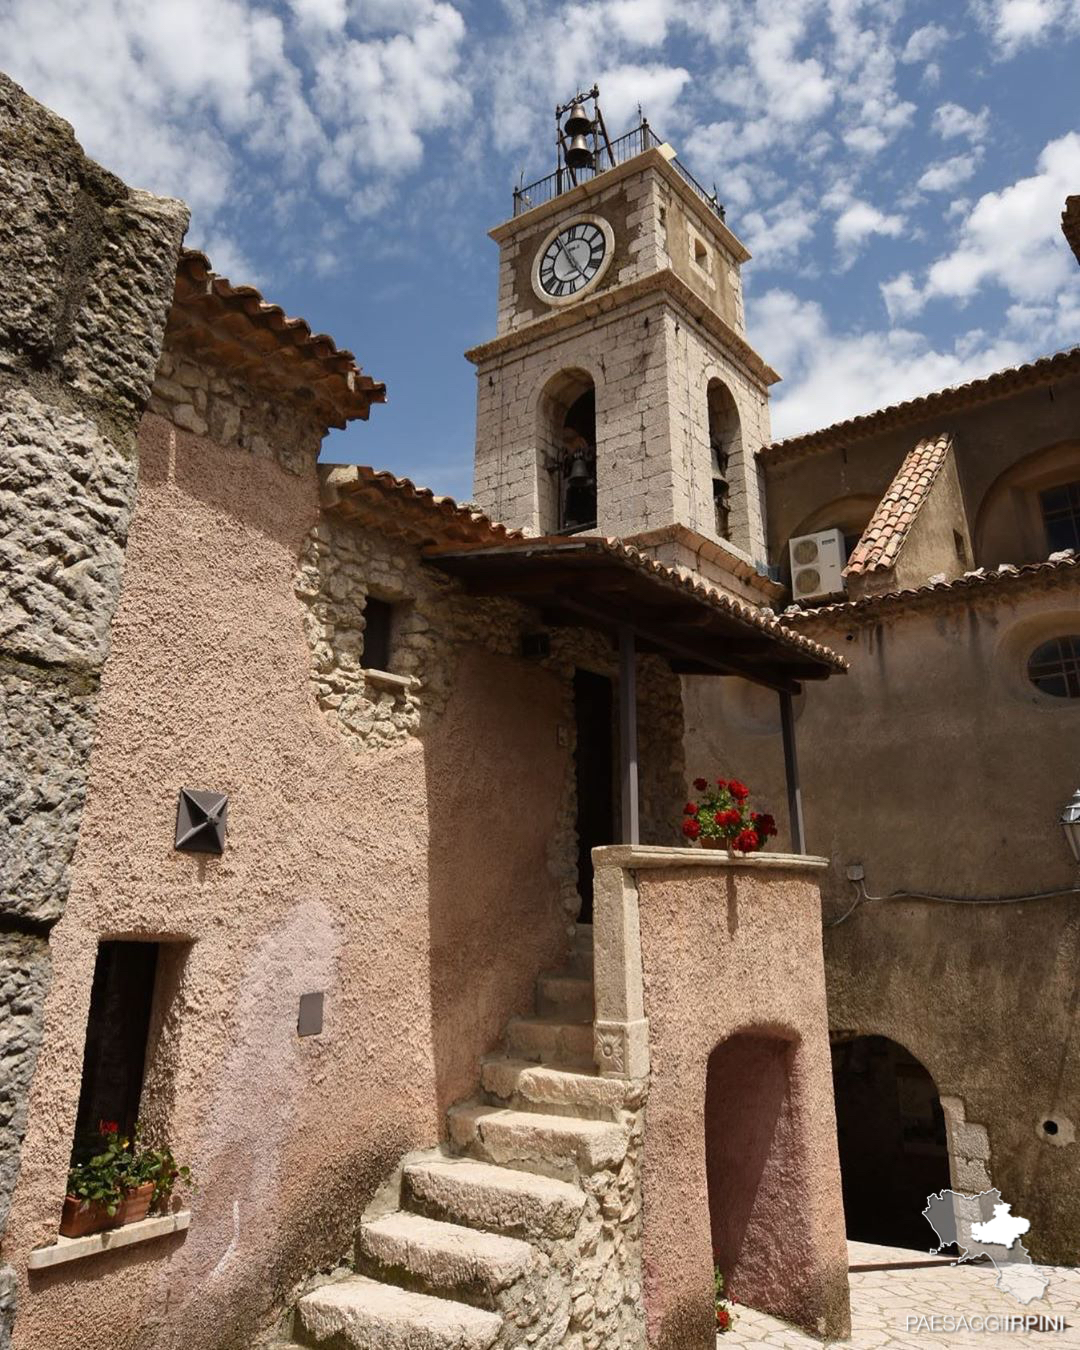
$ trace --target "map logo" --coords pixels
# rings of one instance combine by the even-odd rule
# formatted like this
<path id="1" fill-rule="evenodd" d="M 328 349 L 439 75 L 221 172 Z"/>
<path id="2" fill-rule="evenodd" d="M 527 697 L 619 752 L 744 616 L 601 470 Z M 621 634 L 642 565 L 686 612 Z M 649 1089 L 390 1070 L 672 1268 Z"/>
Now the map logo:
<path id="1" fill-rule="evenodd" d="M 939 1239 L 938 1252 L 944 1247 L 955 1243 L 961 1252 L 955 1265 L 987 1257 L 997 1270 L 997 1286 L 1025 1305 L 1042 1297 L 1050 1282 L 1033 1264 L 1029 1254 L 1019 1238 L 1030 1230 L 1030 1220 L 1011 1214 L 1011 1205 L 1003 1200 L 999 1190 L 993 1189 L 971 1195 L 947 1189 L 928 1197 L 927 1206 L 922 1213 Z"/>

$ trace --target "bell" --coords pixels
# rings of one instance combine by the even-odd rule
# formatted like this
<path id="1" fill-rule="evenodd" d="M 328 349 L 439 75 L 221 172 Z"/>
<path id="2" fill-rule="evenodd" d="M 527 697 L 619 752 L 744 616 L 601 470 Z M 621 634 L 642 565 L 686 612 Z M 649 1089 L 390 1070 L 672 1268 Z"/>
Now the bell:
<path id="1" fill-rule="evenodd" d="M 591 477 L 586 460 L 582 455 L 578 454 L 573 458 L 567 484 L 574 485 L 581 485 L 591 481 Z"/>
<path id="2" fill-rule="evenodd" d="M 573 169 L 592 167 L 593 163 L 593 156 L 589 148 L 584 134 L 577 134 L 573 138 L 569 147 L 566 152 L 566 161 L 568 166 Z"/>
<path id="3" fill-rule="evenodd" d="M 581 103 L 576 101 L 572 107 L 568 118 L 564 126 L 565 133 L 571 137 L 584 136 L 592 130 L 592 122 Z"/>

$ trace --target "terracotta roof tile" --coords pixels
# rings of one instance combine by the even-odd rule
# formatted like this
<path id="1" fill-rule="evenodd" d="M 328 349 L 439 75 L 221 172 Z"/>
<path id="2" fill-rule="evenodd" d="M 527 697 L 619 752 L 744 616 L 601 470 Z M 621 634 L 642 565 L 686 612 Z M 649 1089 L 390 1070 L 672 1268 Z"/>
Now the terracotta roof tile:
<path id="1" fill-rule="evenodd" d="M 1065 209 L 1062 214 L 1062 230 L 1079 264 L 1080 262 L 1080 195 L 1071 195 L 1066 200 Z"/>
<path id="2" fill-rule="evenodd" d="M 844 570 L 844 575 L 856 575 L 887 570 L 894 566 L 903 544 L 933 483 L 945 462 L 952 443 L 951 435 L 944 433 L 936 437 L 923 439 L 908 453 L 852 553 Z"/>
<path id="3" fill-rule="evenodd" d="M 848 616 L 853 619 L 863 615 L 876 618 L 882 613 L 921 607 L 946 600 L 961 600 L 977 593 L 1080 582 L 1080 556 L 1072 550 L 1054 554 L 1046 561 L 1024 565 L 1002 564 L 995 569 L 978 569 L 951 580 L 932 580 L 918 587 L 872 595 L 809 609 L 788 608 L 781 616 L 785 625 L 800 628 L 817 620 Z"/>
<path id="4" fill-rule="evenodd" d="M 1080 372 L 1080 345 L 1024 365 L 1000 371 L 984 378 L 881 409 L 795 437 L 773 443 L 760 449 L 757 454 L 770 465 L 822 450 L 843 446 L 872 437 L 884 431 L 1005 397 L 1025 388 L 1051 383 L 1056 380 Z"/>
<path id="5" fill-rule="evenodd" d="M 452 497 L 436 495 L 431 489 L 416 486 L 411 480 L 365 466 L 333 466 L 322 473 L 322 508 L 347 518 L 365 515 L 372 506 L 378 508 L 390 502 L 401 514 L 402 531 L 421 543 L 468 543 L 491 546 L 524 537 L 522 532 L 494 521 L 474 507 L 458 504 Z"/>
<path id="6" fill-rule="evenodd" d="M 236 286 L 213 271 L 209 259 L 200 252 L 185 248 L 179 257 L 174 297 L 167 324 L 167 339 L 172 345 L 237 374 L 245 382 L 313 410 L 327 426 L 344 427 L 349 420 L 368 417 L 371 404 L 385 402 L 385 386 L 363 373 L 351 351 L 337 348 L 331 336 L 313 333 L 304 319 L 288 317 L 279 306 L 266 302 L 254 286 Z"/>

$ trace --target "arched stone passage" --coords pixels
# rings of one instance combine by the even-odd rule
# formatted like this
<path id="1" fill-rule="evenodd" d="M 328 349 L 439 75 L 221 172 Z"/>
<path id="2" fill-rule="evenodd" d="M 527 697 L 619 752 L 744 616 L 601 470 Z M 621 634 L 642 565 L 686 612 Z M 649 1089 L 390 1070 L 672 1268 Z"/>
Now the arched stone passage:
<path id="1" fill-rule="evenodd" d="M 594 382 L 586 371 L 575 368 L 562 371 L 548 381 L 538 402 L 539 425 L 538 433 L 537 495 L 541 533 L 569 532 L 595 527 L 597 519 L 596 399 Z"/>
<path id="2" fill-rule="evenodd" d="M 811 1222 L 807 1222 L 808 1178 L 816 1160 L 808 1156 L 798 1070 L 799 1042 L 782 1031 L 756 1030 L 733 1035 L 712 1050 L 707 1067 L 705 1123 L 708 1194 L 714 1261 L 724 1275 L 726 1287 L 740 1302 L 784 1316 L 815 1278 Z"/>
<path id="3" fill-rule="evenodd" d="M 926 1250 L 934 1237 L 922 1215 L 928 1196 L 951 1185 L 945 1120 L 937 1088 L 928 1070 L 901 1045 L 883 1036 L 857 1036 L 833 1044 L 833 1074 L 840 1160 L 847 1235 L 850 1240 Z"/>

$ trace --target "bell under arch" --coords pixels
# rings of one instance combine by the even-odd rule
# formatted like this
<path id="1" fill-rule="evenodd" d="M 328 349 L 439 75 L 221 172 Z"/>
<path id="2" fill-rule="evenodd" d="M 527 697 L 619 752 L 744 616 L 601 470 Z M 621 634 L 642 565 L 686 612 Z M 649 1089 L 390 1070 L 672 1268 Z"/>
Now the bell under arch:
<path id="1" fill-rule="evenodd" d="M 574 533 L 597 527 L 596 393 L 594 381 L 588 372 L 578 367 L 559 371 L 545 386 L 538 402 L 539 425 L 538 432 L 537 495 L 540 534 Z"/>
<path id="2" fill-rule="evenodd" d="M 730 498 L 730 485 L 741 462 L 742 450 L 742 428 L 737 404 L 727 385 L 720 378 L 713 377 L 707 383 L 708 434 L 711 460 L 713 519 L 711 523 L 718 538 L 727 540 L 731 538 L 732 526 L 732 506 Z"/>

